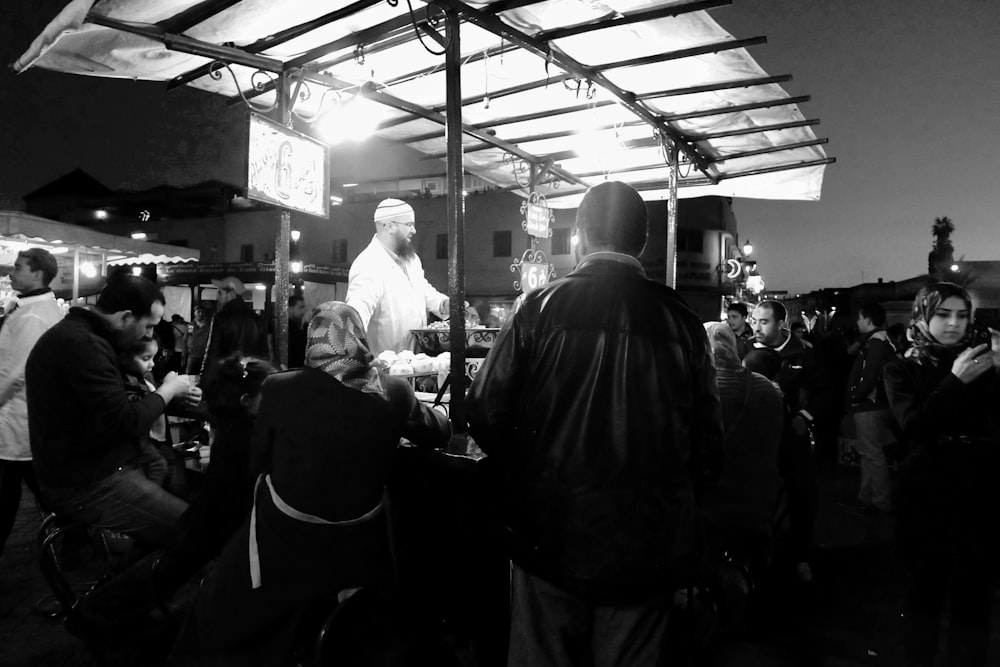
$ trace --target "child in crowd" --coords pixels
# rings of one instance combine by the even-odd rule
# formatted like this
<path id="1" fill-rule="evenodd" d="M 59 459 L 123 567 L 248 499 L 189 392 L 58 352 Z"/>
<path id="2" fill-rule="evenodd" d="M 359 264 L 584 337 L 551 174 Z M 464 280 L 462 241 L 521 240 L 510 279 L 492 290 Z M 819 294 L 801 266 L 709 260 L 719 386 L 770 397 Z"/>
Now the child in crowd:
<path id="1" fill-rule="evenodd" d="M 160 415 L 154 422 L 148 433 L 142 436 L 139 445 L 139 453 L 135 461 L 144 471 L 147 478 L 177 495 L 182 489 L 181 476 L 171 444 L 165 415 Z M 139 340 L 119 354 L 119 366 L 125 384 L 125 388 L 130 400 L 138 401 L 157 388 L 151 380 L 156 355 L 159 345 L 155 338 Z"/>

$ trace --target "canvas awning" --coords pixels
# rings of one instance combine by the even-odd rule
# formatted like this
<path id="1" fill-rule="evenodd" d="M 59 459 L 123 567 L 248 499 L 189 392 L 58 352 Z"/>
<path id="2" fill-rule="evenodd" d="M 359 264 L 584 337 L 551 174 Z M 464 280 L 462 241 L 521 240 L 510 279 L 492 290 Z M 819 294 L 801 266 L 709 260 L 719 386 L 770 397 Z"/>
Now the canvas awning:
<path id="1" fill-rule="evenodd" d="M 0 266 L 12 266 L 19 251 L 32 247 L 43 247 L 55 255 L 60 271 L 51 287 L 59 295 L 75 299 L 82 294 L 98 292 L 103 284 L 103 267 L 126 264 L 175 264 L 199 261 L 200 251 L 194 249 L 112 235 L 77 225 L 59 222 L 17 211 L 0 211 Z"/>
<path id="2" fill-rule="evenodd" d="M 677 142 L 681 158 L 678 197 L 721 196 L 808 200 L 819 200 L 825 166 L 831 162 L 812 128 L 819 121 L 806 118 L 797 106 L 809 97 L 792 97 L 780 86 L 790 75 L 768 76 L 746 50 L 767 41 L 762 37 L 735 38 L 707 13 L 731 0 L 607 0 L 583 3 L 572 0 L 500 0 L 472 3 L 455 0 L 336 0 L 322 3 L 311 0 L 73 0 L 13 65 L 19 72 L 33 66 L 84 75 L 165 81 L 171 87 L 186 85 L 247 102 L 263 110 L 274 105 L 277 74 L 290 78 L 296 116 L 307 120 L 342 102 L 379 121 L 376 134 L 438 159 L 445 156 L 446 77 L 442 8 L 457 13 L 463 22 L 460 35 L 464 169 L 491 183 L 526 195 L 529 174 L 542 174 L 550 207 L 575 207 L 586 188 L 608 178 L 630 182 L 650 200 L 669 198 L 665 143 Z"/>
<path id="3" fill-rule="evenodd" d="M 78 225 L 59 222 L 17 211 L 0 211 L 0 246 L 17 248 L 24 245 L 45 247 L 51 251 L 64 248 L 81 250 L 104 255 L 108 265 L 129 264 L 158 264 L 195 262 L 199 260 L 200 251 L 196 249 L 140 240 L 108 234 Z"/>

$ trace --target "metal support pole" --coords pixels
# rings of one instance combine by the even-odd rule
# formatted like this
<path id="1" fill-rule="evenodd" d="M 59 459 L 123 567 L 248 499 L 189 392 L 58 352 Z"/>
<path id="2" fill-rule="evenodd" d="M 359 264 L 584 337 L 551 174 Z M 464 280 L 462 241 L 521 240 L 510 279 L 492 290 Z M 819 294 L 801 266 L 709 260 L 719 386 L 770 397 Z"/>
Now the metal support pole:
<path id="1" fill-rule="evenodd" d="M 72 293 L 72 300 L 71 304 L 75 306 L 79 298 L 80 286 L 79 274 L 80 268 L 80 257 L 79 246 L 74 246 L 73 257 L 73 270 Z"/>
<path id="2" fill-rule="evenodd" d="M 290 231 L 290 211 L 282 210 L 279 215 L 278 228 L 275 245 L 275 301 L 274 306 L 275 330 L 275 359 L 280 366 L 287 367 L 288 361 L 288 305 L 289 283 Z M 280 74 L 277 85 L 278 109 L 278 122 L 286 126 L 291 127 L 291 110 L 288 87 L 289 83 L 286 74 Z"/>
<path id="3" fill-rule="evenodd" d="M 464 254 L 465 247 L 464 173 L 462 135 L 460 22 L 458 13 L 453 10 L 445 10 L 448 41 L 446 45 L 446 108 L 447 176 L 448 191 L 447 214 L 449 249 L 448 278 L 449 283 L 451 358 L 450 383 L 450 416 L 455 435 L 463 435 L 468 431 L 465 404 L 466 381 L 465 366 L 465 287 Z M 451 449 L 465 453 L 464 438 L 455 438 Z"/>
<path id="4" fill-rule="evenodd" d="M 679 146 L 672 138 L 665 138 L 668 155 L 668 163 L 669 169 L 668 182 L 669 196 L 667 208 L 667 231 L 665 267 L 666 273 L 666 285 L 676 289 L 676 255 L 677 225 L 677 200 L 679 161 Z"/>

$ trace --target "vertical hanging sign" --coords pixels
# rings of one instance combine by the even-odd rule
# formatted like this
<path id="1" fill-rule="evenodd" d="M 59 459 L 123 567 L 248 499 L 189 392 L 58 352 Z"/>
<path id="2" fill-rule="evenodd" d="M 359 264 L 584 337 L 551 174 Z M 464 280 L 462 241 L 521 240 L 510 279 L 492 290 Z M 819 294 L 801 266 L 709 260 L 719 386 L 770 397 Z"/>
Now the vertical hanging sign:
<path id="1" fill-rule="evenodd" d="M 527 200 L 521 204 L 521 212 L 524 217 L 522 228 L 526 230 L 529 235 L 539 238 L 548 238 L 551 234 L 551 222 L 554 216 L 548 206 L 544 196 L 536 192 L 531 192 Z"/>
<path id="2" fill-rule="evenodd" d="M 250 115 L 247 184 L 247 194 L 249 198 L 325 218 L 329 217 L 329 181 L 327 174 L 328 146 L 256 114 Z"/>

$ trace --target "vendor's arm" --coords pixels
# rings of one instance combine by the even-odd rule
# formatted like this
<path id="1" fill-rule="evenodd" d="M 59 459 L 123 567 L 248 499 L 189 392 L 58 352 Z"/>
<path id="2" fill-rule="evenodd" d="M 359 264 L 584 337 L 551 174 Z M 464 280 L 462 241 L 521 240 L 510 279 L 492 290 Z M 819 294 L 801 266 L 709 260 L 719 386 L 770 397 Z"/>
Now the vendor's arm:
<path id="1" fill-rule="evenodd" d="M 390 401 L 405 414 L 405 418 L 402 436 L 416 445 L 431 448 L 443 448 L 447 445 L 451 435 L 451 425 L 444 414 L 417 400 L 410 384 L 405 380 L 395 377 L 386 377 L 386 393 Z"/>
<path id="2" fill-rule="evenodd" d="M 366 330 L 369 323 L 383 296 L 384 288 L 384 281 L 377 268 L 363 264 L 359 266 L 357 262 L 351 268 L 349 276 L 349 283 L 345 302 L 357 311 Z"/>
<path id="3" fill-rule="evenodd" d="M 450 315 L 449 310 L 449 300 L 446 295 L 438 291 L 426 280 L 422 265 L 416 265 L 418 272 L 417 280 L 420 286 L 421 292 L 424 296 L 426 310 L 436 314 L 443 319 L 447 319 Z"/>

